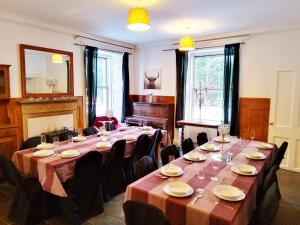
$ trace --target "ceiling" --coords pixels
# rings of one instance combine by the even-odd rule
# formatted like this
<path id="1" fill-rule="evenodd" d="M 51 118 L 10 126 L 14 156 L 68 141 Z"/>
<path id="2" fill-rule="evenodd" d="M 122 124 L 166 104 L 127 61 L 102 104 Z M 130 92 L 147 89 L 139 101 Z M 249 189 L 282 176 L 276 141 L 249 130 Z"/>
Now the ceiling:
<path id="1" fill-rule="evenodd" d="M 260 30 L 279 29 L 300 26 L 300 0 L 0 0 L 0 7 L 1 10 L 43 22 L 54 24 L 88 33 L 134 44 L 171 40 L 176 39 L 188 32 L 194 36 L 203 36 L 235 32 L 248 32 Z M 127 15 L 130 8 L 139 1 L 148 8 L 151 20 L 151 29 L 146 32 L 135 32 L 127 30 Z"/>

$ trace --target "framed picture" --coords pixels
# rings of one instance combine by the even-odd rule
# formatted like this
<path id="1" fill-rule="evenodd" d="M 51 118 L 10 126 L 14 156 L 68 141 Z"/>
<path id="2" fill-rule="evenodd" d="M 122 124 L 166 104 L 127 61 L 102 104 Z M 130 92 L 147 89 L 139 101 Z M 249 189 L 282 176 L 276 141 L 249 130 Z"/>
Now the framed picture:
<path id="1" fill-rule="evenodd" d="M 150 69 L 146 69 L 144 72 L 144 89 L 161 89 L 161 69 L 159 68 L 152 68 Z"/>

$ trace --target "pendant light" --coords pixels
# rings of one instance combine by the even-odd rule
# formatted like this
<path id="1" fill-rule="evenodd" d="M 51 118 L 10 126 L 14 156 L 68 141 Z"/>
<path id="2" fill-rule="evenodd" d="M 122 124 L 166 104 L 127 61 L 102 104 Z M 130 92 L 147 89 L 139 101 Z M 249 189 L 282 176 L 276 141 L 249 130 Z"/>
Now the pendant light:
<path id="1" fill-rule="evenodd" d="M 184 51 L 188 51 L 195 50 L 195 44 L 194 39 L 190 36 L 186 35 L 186 36 L 180 39 L 179 46 L 179 50 Z"/>
<path id="2" fill-rule="evenodd" d="M 150 29 L 150 21 L 149 17 L 148 12 L 145 8 L 132 8 L 129 13 L 128 18 L 128 24 L 127 28 L 134 31 L 145 31 Z"/>
<path id="3" fill-rule="evenodd" d="M 63 63 L 63 60 L 62 55 L 58 54 L 53 54 L 52 57 L 52 63 L 54 63 L 58 64 Z"/>

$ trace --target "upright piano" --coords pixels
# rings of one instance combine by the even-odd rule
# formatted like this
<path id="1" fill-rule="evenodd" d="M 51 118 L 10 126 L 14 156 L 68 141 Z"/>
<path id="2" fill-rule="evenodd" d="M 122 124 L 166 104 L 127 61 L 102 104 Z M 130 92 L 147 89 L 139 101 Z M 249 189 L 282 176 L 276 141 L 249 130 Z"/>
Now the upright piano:
<path id="1" fill-rule="evenodd" d="M 127 123 L 132 124 L 141 124 L 151 126 L 155 128 L 159 128 L 167 130 L 170 136 L 172 142 L 173 141 L 174 135 L 174 104 L 170 103 L 159 103 L 137 102 L 133 102 L 132 105 L 133 106 L 132 111 L 132 116 L 126 118 Z"/>

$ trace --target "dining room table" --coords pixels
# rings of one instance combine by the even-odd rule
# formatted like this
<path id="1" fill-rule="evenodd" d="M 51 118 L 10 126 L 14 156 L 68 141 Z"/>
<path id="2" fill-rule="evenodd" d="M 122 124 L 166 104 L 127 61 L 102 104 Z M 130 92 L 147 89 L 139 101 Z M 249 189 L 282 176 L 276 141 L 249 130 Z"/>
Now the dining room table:
<path id="1" fill-rule="evenodd" d="M 199 147 L 187 154 L 193 154 L 197 152 L 203 156 L 203 160 L 191 160 L 185 155 L 160 168 L 144 177 L 127 186 L 125 197 L 124 201 L 131 200 L 141 201 L 153 205 L 163 211 L 171 225 L 247 225 L 251 218 L 256 207 L 257 194 L 260 190 L 266 169 L 274 153 L 275 145 L 269 143 L 267 148 L 261 148 L 262 143 L 254 141 L 242 140 L 232 136 L 227 143 L 221 143 L 213 140 L 208 144 L 216 147 L 215 151 L 206 151 Z M 216 189 L 221 185 L 229 185 L 237 188 L 243 194 L 237 199 L 228 199 L 216 194 Z M 173 193 L 168 188 L 178 182 L 182 185 L 182 182 L 191 188 L 191 192 L 183 195 L 176 195 L 175 188 Z M 170 165 L 179 167 L 184 171 L 177 176 L 168 176 L 163 172 L 163 168 L 168 168 Z M 253 174 L 245 174 L 233 172 L 233 169 L 242 165 L 250 165 L 255 169 Z M 250 155 L 258 155 L 264 155 L 260 158 L 246 158 Z"/>
<path id="2" fill-rule="evenodd" d="M 140 127 L 128 127 L 125 129 L 121 127 L 121 128 L 114 131 L 107 132 L 103 132 L 99 134 L 88 136 L 83 139 L 83 141 L 76 141 L 70 140 L 59 143 L 52 148 L 53 154 L 46 157 L 36 157 L 35 153 L 39 150 L 36 147 L 24 150 L 16 151 L 13 156 L 13 161 L 18 170 L 25 176 L 33 177 L 38 179 L 44 191 L 63 197 L 67 197 L 67 194 L 64 188 L 63 183 L 72 178 L 74 174 L 75 165 L 78 159 L 90 151 L 99 151 L 105 155 L 110 152 L 112 144 L 117 140 L 126 139 L 126 137 L 130 137 L 130 139 L 126 140 L 126 145 L 124 157 L 127 158 L 132 154 L 134 146 L 139 135 L 147 134 L 152 138 L 156 130 L 157 129 L 151 129 L 146 131 Z M 167 145 L 171 143 L 169 135 L 166 130 L 162 130 L 162 137 L 161 144 Z M 72 157 L 64 157 L 64 151 L 74 150 L 79 153 L 78 156 Z M 109 145 L 97 145 L 100 143 L 112 143 Z"/>

